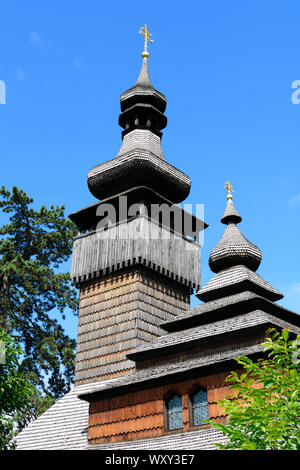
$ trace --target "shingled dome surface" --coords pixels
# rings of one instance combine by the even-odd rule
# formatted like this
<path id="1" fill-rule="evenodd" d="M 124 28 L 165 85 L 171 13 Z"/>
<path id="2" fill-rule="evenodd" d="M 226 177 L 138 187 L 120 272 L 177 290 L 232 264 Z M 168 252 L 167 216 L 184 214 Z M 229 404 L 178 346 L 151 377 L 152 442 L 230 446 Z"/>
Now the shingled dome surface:
<path id="1" fill-rule="evenodd" d="M 164 114 L 166 107 L 166 97 L 152 86 L 149 76 L 147 58 L 144 58 L 139 76 L 136 84 L 121 95 L 121 113 L 119 117 L 119 125 L 123 128 L 122 135 L 122 145 L 116 157 L 92 168 L 88 174 L 88 186 L 92 194 L 98 199 L 102 200 L 119 192 L 130 190 L 137 186 L 143 185 L 159 193 L 174 203 L 179 203 L 187 197 L 190 191 L 191 182 L 189 177 L 166 161 L 161 148 L 162 129 L 167 126 L 167 118 Z"/>
<path id="2" fill-rule="evenodd" d="M 220 241 L 212 251 L 209 258 L 209 266 L 213 272 L 217 273 L 224 269 L 234 266 L 243 265 L 254 271 L 256 271 L 260 264 L 262 257 L 260 249 L 249 241 L 240 231 L 236 224 L 242 220 L 235 208 L 232 201 L 228 201 L 226 209 L 221 221 L 227 225 L 223 235 Z"/>

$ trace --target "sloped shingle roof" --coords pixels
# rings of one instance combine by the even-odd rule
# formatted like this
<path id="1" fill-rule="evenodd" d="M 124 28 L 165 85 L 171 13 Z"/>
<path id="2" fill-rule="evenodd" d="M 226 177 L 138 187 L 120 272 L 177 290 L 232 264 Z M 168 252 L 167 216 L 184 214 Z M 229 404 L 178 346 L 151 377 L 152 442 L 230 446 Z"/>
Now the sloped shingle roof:
<path id="1" fill-rule="evenodd" d="M 267 313 L 260 310 L 256 310 L 251 312 L 223 320 L 214 322 L 204 325 L 165 335 L 159 337 L 149 344 L 146 344 L 134 350 L 127 355 L 130 359 L 137 360 L 146 353 L 151 352 L 152 357 L 155 350 L 158 356 L 163 350 L 183 346 L 186 348 L 191 347 L 192 344 L 199 344 L 208 338 L 213 338 L 230 333 L 236 332 L 251 328 L 270 324 L 284 328 L 290 328 L 300 334 L 300 329 Z"/>
<path id="2" fill-rule="evenodd" d="M 237 265 L 226 269 L 225 269 L 217 274 L 203 287 L 196 294 L 199 299 L 205 301 L 224 296 L 224 290 L 232 291 L 229 293 L 235 293 L 239 285 L 243 286 L 248 281 L 248 290 L 252 290 L 272 301 L 279 300 L 284 296 L 275 288 L 256 273 L 251 270 L 247 267 L 242 265 Z M 245 291 L 244 286 L 240 290 Z"/>
<path id="3" fill-rule="evenodd" d="M 154 438 L 110 444 L 92 445 L 88 446 L 88 450 L 165 450 L 214 450 L 218 448 L 213 443 L 225 443 L 225 436 L 220 432 L 211 428 L 197 431 L 193 431 Z"/>
<path id="4" fill-rule="evenodd" d="M 25 428 L 16 438 L 17 446 L 17 450 L 74 450 L 83 449 L 87 443 L 87 433 L 89 404 L 88 403 L 78 399 L 77 394 L 78 387 L 73 389 L 51 407 L 36 420 Z"/>
<path id="5" fill-rule="evenodd" d="M 88 412 L 89 404 L 77 398 L 79 391 L 83 392 L 88 386 L 90 389 L 93 384 L 88 385 L 78 386 L 68 393 L 41 416 L 21 432 L 17 437 L 17 450 L 110 450 L 114 449 L 123 450 L 131 450 L 190 449 L 211 450 L 215 450 L 214 442 L 224 442 L 224 436 L 219 432 L 213 429 L 208 429 L 153 438 L 112 444 L 94 445 L 88 445 L 87 440 Z"/>

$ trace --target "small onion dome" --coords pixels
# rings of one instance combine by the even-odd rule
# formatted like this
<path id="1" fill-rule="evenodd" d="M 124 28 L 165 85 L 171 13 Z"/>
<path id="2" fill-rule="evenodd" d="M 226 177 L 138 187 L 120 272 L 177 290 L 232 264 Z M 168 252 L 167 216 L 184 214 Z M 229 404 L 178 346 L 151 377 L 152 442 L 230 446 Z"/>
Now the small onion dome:
<path id="1" fill-rule="evenodd" d="M 221 222 L 224 224 L 234 223 L 237 224 L 241 222 L 242 221 L 242 217 L 239 214 L 234 205 L 232 201 L 232 199 L 229 199 L 224 213 L 221 219 Z"/>
<path id="2" fill-rule="evenodd" d="M 162 136 L 161 130 L 165 128 L 167 124 L 167 118 L 164 114 L 167 102 L 166 97 L 152 86 L 150 81 L 148 67 L 147 58 L 144 58 L 139 76 L 136 84 L 131 88 L 123 93 L 120 100 L 121 108 L 121 113 L 119 117 L 119 125 L 124 129 L 122 132 L 122 138 L 133 130 L 136 129 L 147 129 L 161 138 Z"/>
<path id="3" fill-rule="evenodd" d="M 148 66 L 148 62 L 147 58 L 144 58 L 137 82 L 134 86 L 127 90 L 122 94 L 120 99 L 121 107 L 121 111 L 124 111 L 137 102 L 141 103 L 147 103 L 151 104 L 157 108 L 161 113 L 165 112 L 167 100 L 164 94 L 155 89 L 152 85 L 150 81 Z"/>
<path id="4" fill-rule="evenodd" d="M 262 257 L 261 251 L 257 246 L 253 244 L 244 236 L 236 225 L 237 223 L 241 222 L 242 219 L 235 208 L 231 199 L 229 199 L 223 216 L 221 222 L 227 225 L 223 235 L 220 241 L 212 251 L 209 258 L 209 266 L 213 272 L 217 273 L 224 269 L 238 265 L 243 265 L 254 271 L 256 271 L 260 264 Z"/>

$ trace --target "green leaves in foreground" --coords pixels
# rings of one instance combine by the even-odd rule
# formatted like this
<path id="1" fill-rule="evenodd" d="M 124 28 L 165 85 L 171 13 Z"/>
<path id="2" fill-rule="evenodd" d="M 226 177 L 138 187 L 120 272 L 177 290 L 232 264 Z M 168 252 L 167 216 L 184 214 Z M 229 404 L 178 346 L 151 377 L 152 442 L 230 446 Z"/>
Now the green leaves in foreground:
<path id="1" fill-rule="evenodd" d="M 216 444 L 219 449 L 264 450 L 300 450 L 300 377 L 299 373 L 300 351 L 300 335 L 295 339 L 290 339 L 290 332 L 285 328 L 280 334 L 274 330 L 269 330 L 270 335 L 263 344 L 268 357 L 257 362 L 245 357 L 241 357 L 235 360 L 242 367 L 242 373 L 232 372 L 226 380 L 232 383 L 231 388 L 235 393 L 217 402 L 225 409 L 225 413 L 228 417 L 228 424 L 217 423 L 210 421 L 211 425 L 221 431 L 229 439 L 225 445 Z"/>

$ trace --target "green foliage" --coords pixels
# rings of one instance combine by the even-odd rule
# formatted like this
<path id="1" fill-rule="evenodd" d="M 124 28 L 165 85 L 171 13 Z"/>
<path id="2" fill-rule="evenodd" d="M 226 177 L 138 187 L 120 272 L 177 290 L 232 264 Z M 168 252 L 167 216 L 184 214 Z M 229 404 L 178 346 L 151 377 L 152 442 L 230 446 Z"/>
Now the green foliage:
<path id="1" fill-rule="evenodd" d="M 56 402 L 56 399 L 50 395 L 45 395 L 40 392 L 37 388 L 33 387 L 32 388 L 28 401 L 24 405 L 21 410 L 16 411 L 14 416 L 15 424 L 15 428 L 20 431 L 27 425 L 38 417 L 43 413 L 51 406 Z"/>
<path id="2" fill-rule="evenodd" d="M 235 360 L 243 368 L 242 375 L 232 371 L 226 381 L 232 383 L 231 388 L 235 393 L 218 402 L 228 416 L 228 424 L 217 423 L 210 421 L 211 425 L 221 431 L 229 439 L 225 445 L 215 444 L 221 449 L 260 450 L 300 450 L 300 377 L 299 373 L 300 353 L 300 335 L 295 339 L 291 339 L 289 331 L 285 329 L 280 333 L 273 329 L 267 333 L 272 333 L 263 344 L 268 358 L 254 362 L 246 357 L 241 357 Z"/>
<path id="3" fill-rule="evenodd" d="M 19 363 L 19 358 L 23 352 L 16 339 L 12 337 L 0 330 L 0 339 L 1 345 L 5 351 L 5 357 L 0 365 L 0 450 L 7 450 L 16 448 L 13 438 L 16 433 L 16 415 L 24 410 L 24 408 L 30 404 L 30 398 L 35 389 L 29 382 L 26 376 L 18 371 Z"/>
<path id="4" fill-rule="evenodd" d="M 19 336 L 24 352 L 19 359 L 19 371 L 25 374 L 36 389 L 31 398 L 34 405 L 33 415 L 35 415 L 45 408 L 45 403 L 49 404 L 69 391 L 74 375 L 75 341 L 66 335 L 62 327 L 54 316 L 58 311 L 64 319 L 65 308 L 77 313 L 78 306 L 77 291 L 71 287 L 69 273 L 58 272 L 58 268 L 70 258 L 76 227 L 72 222 L 64 218 L 64 207 L 41 207 L 38 212 L 32 208 L 33 199 L 29 198 L 26 193 L 14 186 L 11 192 L 2 187 L 0 191 L 0 209 L 9 216 L 9 223 L 0 227 L 0 330 L 5 331 L 9 334 Z M 28 421 L 25 415 L 20 418 L 20 423 Z"/>

